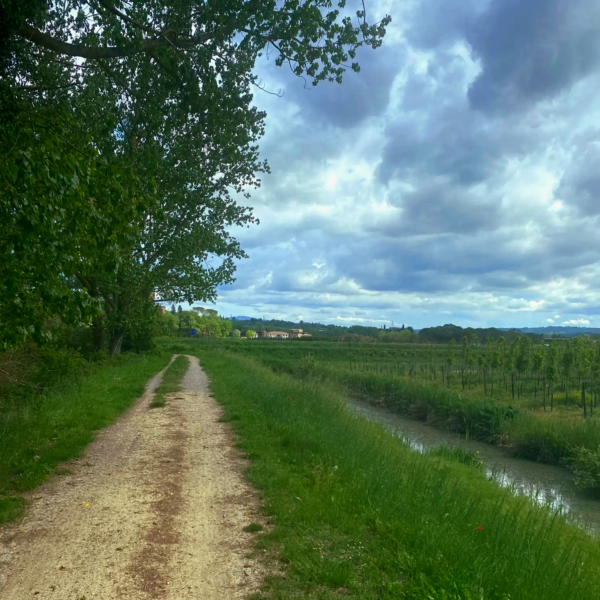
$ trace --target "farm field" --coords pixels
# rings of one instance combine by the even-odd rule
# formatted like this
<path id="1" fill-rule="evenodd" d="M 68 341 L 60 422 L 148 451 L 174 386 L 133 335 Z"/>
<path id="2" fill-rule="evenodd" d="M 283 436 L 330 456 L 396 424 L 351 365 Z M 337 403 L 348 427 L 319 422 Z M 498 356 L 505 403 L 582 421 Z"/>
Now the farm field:
<path id="1" fill-rule="evenodd" d="M 380 426 L 356 416 L 344 405 L 344 393 L 338 380 L 324 381 L 327 369 L 311 358 L 293 357 L 311 376 L 294 376 L 284 370 L 281 356 L 275 371 L 264 357 L 270 350 L 248 356 L 261 345 L 242 347 L 235 353 L 231 344 L 162 340 L 162 344 L 197 355 L 211 380 L 212 392 L 238 436 L 239 446 L 250 460 L 249 479 L 260 490 L 267 527 L 258 537 L 258 551 L 275 565 L 257 598 L 399 598 L 419 600 L 425 598 L 506 600 L 510 598 L 552 600 L 596 597 L 600 584 L 600 547 L 597 541 L 549 510 L 513 495 L 488 480 L 469 453 L 416 454 Z M 290 352 L 309 349 L 289 344 Z M 286 348 L 283 344 L 277 349 L 282 354 Z"/>
<path id="2" fill-rule="evenodd" d="M 170 340 L 161 342 L 168 345 L 177 344 L 189 351 L 196 342 L 203 348 L 252 357 L 276 372 L 285 373 L 304 379 L 334 384 L 346 394 L 372 402 L 423 421 L 488 442 L 505 446 L 515 455 L 537 461 L 568 466 L 574 471 L 577 484 L 596 493 L 600 490 L 600 423 L 596 407 L 598 391 L 597 367 L 598 347 L 592 340 L 558 341 L 546 346 L 530 346 L 527 342 L 503 348 L 501 344 L 486 346 L 419 345 L 365 344 L 260 340 Z"/>

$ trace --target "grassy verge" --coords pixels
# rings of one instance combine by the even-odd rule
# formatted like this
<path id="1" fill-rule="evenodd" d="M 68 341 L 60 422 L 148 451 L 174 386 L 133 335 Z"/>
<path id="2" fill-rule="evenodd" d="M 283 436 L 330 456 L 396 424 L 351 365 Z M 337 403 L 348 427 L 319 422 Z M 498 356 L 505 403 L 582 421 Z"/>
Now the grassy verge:
<path id="1" fill-rule="evenodd" d="M 317 362 L 307 365 L 300 362 L 292 368 L 287 370 L 297 376 L 315 379 L 319 381 L 331 381 L 343 386 L 347 393 L 413 418 L 426 421 L 440 428 L 467 434 L 474 439 L 504 445 L 516 456 L 550 464 L 571 466 L 579 474 L 577 480 L 580 486 L 592 490 L 600 490 L 600 471 L 597 467 L 600 457 L 600 422 L 594 419 L 552 419 L 551 415 L 537 414 L 490 398 L 465 396 L 460 393 L 409 379 L 381 374 L 364 373 L 345 369 L 341 366 L 321 365 Z"/>
<path id="2" fill-rule="evenodd" d="M 258 599 L 312 599 L 355 598 L 360 600 L 398 598 L 409 600 L 571 600 L 596 597 L 600 588 L 600 546 L 596 541 L 551 513 L 488 482 L 478 468 L 462 464 L 463 458 L 425 455 L 411 452 L 380 426 L 352 415 L 332 388 L 278 374 L 248 358 L 200 349 L 203 365 L 211 379 L 211 389 L 237 432 L 242 449 L 250 459 L 249 478 L 261 490 L 265 511 L 274 525 L 271 531 L 258 534 L 258 545 L 285 562 L 284 575 L 268 578 Z"/>
<path id="3" fill-rule="evenodd" d="M 154 397 L 149 406 L 151 408 L 157 408 L 166 406 L 166 395 L 179 391 L 181 386 L 181 382 L 189 366 L 189 362 L 186 356 L 178 356 L 169 366 L 163 376 L 161 383 L 155 392 Z"/>
<path id="4" fill-rule="evenodd" d="M 147 380 L 166 365 L 169 357 L 165 354 L 156 356 L 124 355 L 113 361 L 101 365 L 75 383 L 63 387 L 58 391 L 52 391 L 29 398 L 23 397 L 17 401 L 0 407 L 0 523 L 15 518 L 21 513 L 25 502 L 17 494 L 29 490 L 41 484 L 54 470 L 59 463 L 76 457 L 94 437 L 95 431 L 108 425 L 142 394 Z"/>
<path id="5" fill-rule="evenodd" d="M 403 414 L 429 422 L 438 427 L 468 434 L 473 438 L 492 443 L 502 444 L 516 456 L 545 463 L 566 466 L 575 473 L 575 485 L 596 495 L 600 495 L 600 423 L 595 419 L 552 419 L 551 415 L 537 414 L 488 398 L 472 398 L 438 387 L 382 374 L 361 373 L 316 365 L 309 375 L 315 376 L 319 379 L 334 381 L 345 386 L 349 393 Z"/>

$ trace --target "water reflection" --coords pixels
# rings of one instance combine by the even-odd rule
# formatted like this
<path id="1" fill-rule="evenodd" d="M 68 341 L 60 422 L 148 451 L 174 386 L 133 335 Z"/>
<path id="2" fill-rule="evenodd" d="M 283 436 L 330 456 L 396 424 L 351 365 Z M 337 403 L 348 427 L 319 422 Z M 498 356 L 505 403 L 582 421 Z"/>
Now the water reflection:
<path id="1" fill-rule="evenodd" d="M 542 505 L 546 505 L 572 519 L 580 525 L 596 534 L 600 533 L 600 502 L 588 497 L 573 485 L 570 473 L 563 468 L 515 458 L 504 453 L 501 448 L 480 442 L 467 439 L 463 436 L 440 430 L 384 409 L 356 399 L 349 399 L 348 404 L 367 419 L 379 422 L 403 440 L 412 450 L 423 453 L 427 450 L 443 446 L 454 448 L 465 448 L 478 453 L 486 470 L 487 477 L 497 482 L 502 487 L 509 488 L 517 495 L 523 495 Z"/>

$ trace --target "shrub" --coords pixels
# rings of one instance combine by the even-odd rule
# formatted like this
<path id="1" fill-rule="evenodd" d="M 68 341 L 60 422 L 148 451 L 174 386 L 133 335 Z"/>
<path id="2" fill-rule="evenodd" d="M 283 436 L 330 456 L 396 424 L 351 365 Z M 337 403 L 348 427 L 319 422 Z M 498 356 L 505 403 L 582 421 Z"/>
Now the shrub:
<path id="1" fill-rule="evenodd" d="M 579 487 L 595 493 L 596 495 L 600 495 L 600 447 L 595 450 L 580 447 L 573 450 L 572 457 L 565 462 L 569 468 L 573 471 L 575 484 Z"/>
<path id="2" fill-rule="evenodd" d="M 86 360 L 82 358 L 78 352 L 67 348 L 58 349 L 58 348 L 47 347 L 40 350 L 40 368 L 34 380 L 38 385 L 45 388 L 49 387 L 53 387 L 82 375 L 88 364 Z"/>

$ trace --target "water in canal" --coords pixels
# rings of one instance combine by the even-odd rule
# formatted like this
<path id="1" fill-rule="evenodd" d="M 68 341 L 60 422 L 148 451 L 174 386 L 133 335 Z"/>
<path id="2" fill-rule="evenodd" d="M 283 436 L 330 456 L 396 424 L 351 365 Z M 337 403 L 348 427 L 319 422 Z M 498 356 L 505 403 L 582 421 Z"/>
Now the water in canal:
<path id="1" fill-rule="evenodd" d="M 503 452 L 501 448 L 478 441 L 466 440 L 464 436 L 437 429 L 423 423 L 356 399 L 348 398 L 348 405 L 369 420 L 379 422 L 396 435 L 401 438 L 414 450 L 420 452 L 441 446 L 467 448 L 474 452 L 479 452 L 479 456 L 483 462 L 488 476 L 504 487 L 511 487 L 515 494 L 526 495 L 541 504 L 546 504 L 553 508 L 571 516 L 576 522 L 596 535 L 600 535 L 600 502 L 588 497 L 574 486 L 571 474 L 564 468 L 525 460 L 512 457 Z"/>

